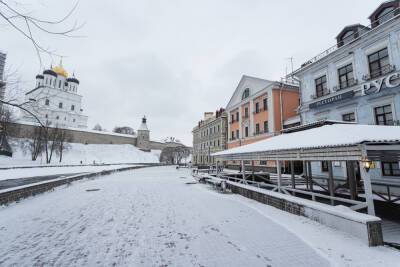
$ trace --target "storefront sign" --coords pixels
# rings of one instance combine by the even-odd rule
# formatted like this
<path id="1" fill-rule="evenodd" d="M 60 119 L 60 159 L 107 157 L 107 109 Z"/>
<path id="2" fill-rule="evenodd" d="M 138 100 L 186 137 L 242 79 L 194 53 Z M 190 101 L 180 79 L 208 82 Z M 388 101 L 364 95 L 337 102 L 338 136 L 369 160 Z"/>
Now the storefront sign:
<path id="1" fill-rule="evenodd" d="M 400 86 L 400 72 L 396 72 L 387 76 L 376 79 L 375 80 L 364 83 L 361 87 L 361 95 L 363 96 L 378 93 L 384 88 L 391 88 L 395 87 Z"/>
<path id="2" fill-rule="evenodd" d="M 324 99 L 310 104 L 309 107 L 311 109 L 316 108 L 333 103 L 341 101 L 345 99 L 348 99 L 353 97 L 354 95 L 354 91 L 351 91 L 338 95 Z"/>

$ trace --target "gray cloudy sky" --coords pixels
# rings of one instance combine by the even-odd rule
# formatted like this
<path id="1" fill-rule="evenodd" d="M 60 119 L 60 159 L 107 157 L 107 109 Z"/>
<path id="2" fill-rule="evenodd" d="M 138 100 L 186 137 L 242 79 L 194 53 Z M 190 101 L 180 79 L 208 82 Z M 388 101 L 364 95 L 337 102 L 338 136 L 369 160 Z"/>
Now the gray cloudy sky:
<path id="1" fill-rule="evenodd" d="M 202 117 L 203 111 L 214 111 L 220 107 L 225 107 L 238 82 L 243 74 L 276 80 L 285 75 L 285 68 L 291 69 L 287 58 L 294 56 L 295 68 L 305 61 L 334 44 L 334 38 L 345 25 L 356 23 L 368 24 L 367 18 L 382 1 L 376 0 L 302 0 L 203 0 L 199 1 L 181 0 L 158 1 L 152 0 L 116 0 L 112 1 L 98 0 L 81 0 L 69 23 L 76 21 L 87 23 L 78 33 L 86 38 L 63 38 L 38 35 L 39 41 L 46 46 L 66 56 L 63 61 L 65 67 L 70 73 L 74 71 L 76 76 L 81 82 L 80 88 L 85 112 L 89 117 L 89 128 L 98 123 L 109 130 L 118 125 L 126 125 L 138 128 L 141 116 L 147 115 L 152 138 L 159 139 L 173 135 L 189 145 L 192 141 L 191 130 Z M 26 90 L 34 87 L 34 78 L 39 70 L 38 60 L 31 44 L 19 34 L 0 21 L 0 50 L 7 52 L 9 68 L 18 69 Z M 21 9 L 32 10 L 35 15 L 50 19 L 59 18 L 73 6 L 73 1 L 21 0 L 24 4 Z M 46 67 L 51 64 L 52 58 L 44 56 L 43 60 Z M 58 63 L 59 58 L 53 58 L 53 64 Z"/>

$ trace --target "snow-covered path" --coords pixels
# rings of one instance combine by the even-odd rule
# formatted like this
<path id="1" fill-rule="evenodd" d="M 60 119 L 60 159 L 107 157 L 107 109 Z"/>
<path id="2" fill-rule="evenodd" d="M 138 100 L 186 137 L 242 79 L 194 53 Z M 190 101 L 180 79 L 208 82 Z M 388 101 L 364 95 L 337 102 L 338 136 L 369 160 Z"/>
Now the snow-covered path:
<path id="1" fill-rule="evenodd" d="M 293 234 L 256 212 L 228 199 L 219 198 L 217 194 L 210 194 L 204 186 L 187 184 L 192 181 L 187 172 L 165 167 L 159 167 L 121 173 L 90 181 L 76 183 L 72 186 L 30 199 L 0 210 L 0 266 L 6 266 L 14 264 L 19 266 L 44 265 L 69 266 L 117 265 L 136 266 L 323 266 L 329 265 L 327 261 Z M 101 189 L 87 193 L 86 189 Z"/>

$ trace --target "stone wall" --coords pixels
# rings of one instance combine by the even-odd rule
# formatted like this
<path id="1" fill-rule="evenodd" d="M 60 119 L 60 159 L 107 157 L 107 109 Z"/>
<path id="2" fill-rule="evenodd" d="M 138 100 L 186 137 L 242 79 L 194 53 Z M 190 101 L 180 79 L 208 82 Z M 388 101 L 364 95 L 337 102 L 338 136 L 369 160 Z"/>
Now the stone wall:
<path id="1" fill-rule="evenodd" d="M 89 144 L 129 144 L 133 145 L 137 147 L 137 136 L 132 136 L 121 134 L 112 133 L 106 132 L 102 132 L 90 130 L 70 129 L 65 129 L 70 137 L 70 142 L 74 143 Z M 8 134 L 10 137 L 21 138 L 27 138 L 32 139 L 36 128 L 39 128 L 39 126 L 35 125 L 20 123 L 9 123 L 8 128 Z M 174 143 L 165 143 L 153 141 L 149 141 L 145 148 L 138 147 L 140 149 L 162 150 L 166 147 L 171 146 L 177 146 L 182 144 Z"/>

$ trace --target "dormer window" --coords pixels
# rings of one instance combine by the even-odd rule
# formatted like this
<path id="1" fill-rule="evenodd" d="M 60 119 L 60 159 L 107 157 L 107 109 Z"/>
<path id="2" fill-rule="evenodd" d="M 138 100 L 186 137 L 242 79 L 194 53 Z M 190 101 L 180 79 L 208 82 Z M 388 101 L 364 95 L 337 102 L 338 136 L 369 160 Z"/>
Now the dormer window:
<path id="1" fill-rule="evenodd" d="M 384 9 L 383 9 L 376 18 L 375 22 L 379 25 L 389 20 L 394 17 L 394 12 L 393 12 L 395 8 L 393 7 L 389 7 Z"/>
<path id="2" fill-rule="evenodd" d="M 246 88 L 243 93 L 242 96 L 242 100 L 243 100 L 249 97 L 250 93 L 250 89 L 248 88 Z"/>
<path id="3" fill-rule="evenodd" d="M 399 10 L 400 2 L 397 0 L 393 0 L 391 1 L 387 1 L 381 4 L 369 17 L 371 21 L 372 27 L 375 27 L 384 23 L 391 19 L 399 14 Z"/>

